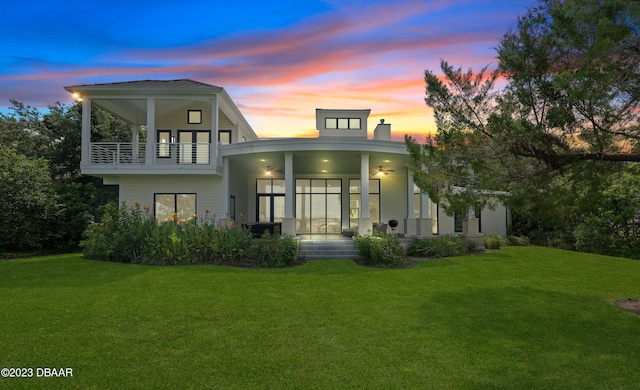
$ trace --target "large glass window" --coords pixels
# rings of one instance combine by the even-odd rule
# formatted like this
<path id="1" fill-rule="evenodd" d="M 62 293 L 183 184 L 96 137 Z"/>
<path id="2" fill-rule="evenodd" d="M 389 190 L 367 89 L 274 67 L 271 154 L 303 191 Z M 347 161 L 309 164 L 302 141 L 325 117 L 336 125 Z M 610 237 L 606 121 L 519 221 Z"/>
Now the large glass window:
<path id="1" fill-rule="evenodd" d="M 349 179 L 349 199 L 350 209 L 349 214 L 350 220 L 349 224 L 350 228 L 354 229 L 358 227 L 358 218 L 360 218 L 361 211 L 361 190 L 362 188 L 360 179 Z M 373 223 L 380 223 L 380 179 L 369 179 L 369 215 Z"/>
<path id="2" fill-rule="evenodd" d="M 342 230 L 342 183 L 340 179 L 296 179 L 296 232 L 299 234 L 339 234 Z"/>
<path id="3" fill-rule="evenodd" d="M 191 220 L 196 214 L 197 207 L 196 200 L 196 194 L 163 193 L 156 193 L 154 196 L 154 208 L 156 220 L 160 223 L 170 221 Z"/>

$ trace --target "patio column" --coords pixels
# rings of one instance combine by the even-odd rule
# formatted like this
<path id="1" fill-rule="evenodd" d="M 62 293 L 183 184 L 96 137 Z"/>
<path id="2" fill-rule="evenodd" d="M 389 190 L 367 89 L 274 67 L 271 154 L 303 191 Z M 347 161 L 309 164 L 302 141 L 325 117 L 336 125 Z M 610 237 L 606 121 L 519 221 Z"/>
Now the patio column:
<path id="1" fill-rule="evenodd" d="M 431 202 L 428 194 L 424 193 L 420 193 L 420 216 L 417 221 L 418 235 L 420 237 L 428 237 L 433 235 L 433 219 L 431 213 Z"/>
<path id="2" fill-rule="evenodd" d="M 132 128 L 132 153 L 135 164 L 136 163 L 138 162 L 139 154 L 139 125 L 133 123 Z"/>
<path id="3" fill-rule="evenodd" d="M 285 214 L 282 223 L 282 234 L 292 235 L 296 236 L 296 228 L 294 206 L 295 188 L 294 184 L 293 163 L 293 153 L 285 153 L 284 176 L 285 174 Z"/>
<path id="4" fill-rule="evenodd" d="M 364 152 L 361 156 L 361 168 L 360 179 L 361 185 L 360 214 L 358 220 L 358 234 L 365 234 L 371 230 L 372 230 L 372 223 L 369 211 L 369 154 Z"/>
<path id="5" fill-rule="evenodd" d="M 230 188 L 230 165 L 228 157 L 223 157 L 222 162 L 223 173 L 222 180 L 222 189 L 221 193 L 222 199 L 222 213 L 225 224 L 230 218 L 229 214 Z"/>
<path id="6" fill-rule="evenodd" d="M 467 220 L 463 222 L 463 232 L 468 239 L 476 243 L 476 249 L 484 249 L 484 235 L 480 233 L 479 228 L 479 220 L 476 216 L 474 207 L 470 207 L 468 211 Z"/>
<path id="7" fill-rule="evenodd" d="M 156 140 L 155 119 L 155 98 L 147 98 L 147 133 L 146 152 L 145 165 L 154 165 L 155 147 Z"/>
<path id="8" fill-rule="evenodd" d="M 217 95 L 212 96 L 211 109 L 211 137 L 210 158 L 209 160 L 210 164 L 217 164 L 218 152 L 219 137 L 218 132 L 218 109 L 219 111 Z"/>
<path id="9" fill-rule="evenodd" d="M 406 209 L 407 214 L 403 224 L 405 224 L 404 231 L 407 236 L 418 236 L 418 229 L 416 217 L 414 214 L 415 205 L 414 202 L 414 185 L 413 176 L 410 170 L 407 167 L 407 211 Z"/>
<path id="10" fill-rule="evenodd" d="M 82 101 L 82 114 L 81 145 L 81 166 L 85 166 L 90 164 L 91 160 L 91 98 L 84 98 Z"/>

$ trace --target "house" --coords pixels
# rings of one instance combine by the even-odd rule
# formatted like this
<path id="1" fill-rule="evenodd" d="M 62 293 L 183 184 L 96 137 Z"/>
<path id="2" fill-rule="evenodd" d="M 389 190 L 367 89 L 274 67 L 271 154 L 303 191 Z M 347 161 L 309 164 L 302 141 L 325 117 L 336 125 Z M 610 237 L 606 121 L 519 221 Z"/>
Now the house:
<path id="1" fill-rule="evenodd" d="M 251 223 L 281 223 L 282 232 L 293 235 L 320 234 L 338 234 L 355 230 L 365 234 L 375 226 L 395 219 L 399 222 L 394 231 L 409 236 L 424 236 L 462 232 L 506 235 L 507 229 L 507 210 L 500 206 L 494 210 L 486 209 L 462 222 L 440 212 L 439 207 L 417 189 L 407 168 L 409 156 L 403 142 L 392 142 L 390 124 L 380 121 L 370 134 L 368 119 L 371 110 L 316 109 L 317 138 L 294 138 L 260 139 L 225 90 L 221 87 L 185 79 L 162 81 L 153 80 L 70 86 L 64 88 L 82 100 L 82 137 L 81 170 L 83 174 L 101 177 L 106 185 L 119 185 L 119 200 L 129 205 L 136 203 L 152 205 L 155 216 L 161 220 L 176 216 L 186 219 L 207 214 L 219 220 L 227 219 Z M 91 142 L 91 105 L 99 106 L 131 124 L 130 142 L 118 143 Z"/>

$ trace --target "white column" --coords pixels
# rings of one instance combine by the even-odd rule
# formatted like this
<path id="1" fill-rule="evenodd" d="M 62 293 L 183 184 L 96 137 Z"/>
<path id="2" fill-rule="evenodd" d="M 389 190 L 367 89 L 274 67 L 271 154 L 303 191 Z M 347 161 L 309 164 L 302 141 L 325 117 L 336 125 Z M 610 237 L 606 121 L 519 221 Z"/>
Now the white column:
<path id="1" fill-rule="evenodd" d="M 155 119 L 155 98 L 147 98 L 147 131 L 146 154 L 146 159 L 145 161 L 146 165 L 154 165 L 155 149 L 156 138 Z"/>
<path id="2" fill-rule="evenodd" d="M 229 208 L 230 192 L 230 165 L 228 156 L 222 159 L 223 172 L 221 197 L 222 195 L 222 213 L 224 219 L 226 220 L 230 219 L 228 213 L 230 212 Z"/>
<path id="3" fill-rule="evenodd" d="M 82 120 L 81 141 L 82 145 L 81 152 L 81 165 L 86 165 L 90 164 L 91 158 L 90 156 L 91 152 L 91 99 L 85 97 L 82 102 Z"/>
<path id="4" fill-rule="evenodd" d="M 416 217 L 414 214 L 414 210 L 415 206 L 414 202 L 414 183 L 413 176 L 410 170 L 407 167 L 407 200 L 406 202 L 407 206 L 404 231 L 407 236 L 414 236 L 418 235 L 418 230 Z"/>
<path id="5" fill-rule="evenodd" d="M 361 171 L 360 175 L 361 189 L 361 194 L 360 215 L 358 219 L 358 234 L 367 234 L 372 228 L 372 223 L 369 211 L 369 154 L 364 152 L 361 156 Z"/>
<path id="6" fill-rule="evenodd" d="M 360 218 L 370 218 L 369 211 L 369 154 L 364 152 L 361 156 L 361 172 L 360 176 L 361 186 L 361 197 Z"/>
<path id="7" fill-rule="evenodd" d="M 414 212 L 414 207 L 415 209 L 414 200 L 414 184 L 413 177 L 410 170 L 407 167 L 407 214 L 406 219 L 415 219 Z"/>
<path id="8" fill-rule="evenodd" d="M 218 143 L 219 136 L 218 132 L 219 128 L 218 119 L 218 109 L 219 111 L 217 95 L 212 96 L 211 109 L 211 141 L 210 160 L 210 164 L 216 164 L 218 155 Z"/>
<path id="9" fill-rule="evenodd" d="M 296 228 L 294 208 L 295 187 L 294 183 L 293 162 L 293 153 L 285 153 L 285 163 L 284 167 L 285 181 L 285 214 L 282 223 L 282 234 L 295 235 L 296 233 Z"/>
<path id="10" fill-rule="evenodd" d="M 421 193 L 420 196 L 421 207 L 420 208 L 420 218 L 424 218 L 431 219 L 431 204 L 429 196 L 425 193 Z"/>
<path id="11" fill-rule="evenodd" d="M 285 218 L 294 218 L 294 188 L 293 165 L 293 153 L 286 153 L 285 156 L 285 212 Z"/>
<path id="12" fill-rule="evenodd" d="M 133 160 L 137 162 L 139 155 L 139 127 L 137 124 L 133 124 L 132 127 L 132 148 Z"/>

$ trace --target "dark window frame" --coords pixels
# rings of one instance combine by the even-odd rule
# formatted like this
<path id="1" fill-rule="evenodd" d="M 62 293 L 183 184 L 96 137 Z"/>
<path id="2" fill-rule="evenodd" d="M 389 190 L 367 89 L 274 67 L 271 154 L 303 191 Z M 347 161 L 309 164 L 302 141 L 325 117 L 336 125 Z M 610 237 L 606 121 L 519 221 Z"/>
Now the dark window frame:
<path id="1" fill-rule="evenodd" d="M 189 109 L 188 111 L 187 109 L 187 124 L 202 124 L 203 122 L 202 114 L 202 110 L 193 109 Z M 198 113 L 199 115 L 199 121 L 198 121 L 193 120 L 192 122 L 191 115 L 193 113 Z"/>
<path id="2" fill-rule="evenodd" d="M 345 117 L 326 117 L 325 120 L 325 128 L 332 130 L 362 130 L 362 122 L 361 118 Z M 339 127 L 339 122 L 342 118 L 342 120 L 347 120 L 348 124 L 346 128 L 342 127 Z M 335 120 L 335 125 L 328 126 L 328 120 Z M 356 119 L 357 121 L 357 128 L 355 124 Z M 352 124 L 353 121 L 353 126 Z"/>

